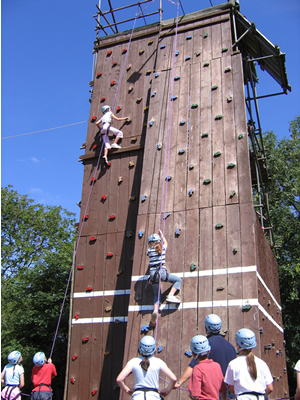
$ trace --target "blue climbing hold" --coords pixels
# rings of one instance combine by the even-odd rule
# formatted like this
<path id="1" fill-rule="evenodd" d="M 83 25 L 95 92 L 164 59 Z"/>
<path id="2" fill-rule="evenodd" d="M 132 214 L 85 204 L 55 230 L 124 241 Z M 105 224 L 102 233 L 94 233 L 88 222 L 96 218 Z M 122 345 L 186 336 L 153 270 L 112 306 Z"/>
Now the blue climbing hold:
<path id="1" fill-rule="evenodd" d="M 179 150 L 178 154 L 181 155 L 185 153 L 185 150 L 181 149 L 182 150 Z"/>
<path id="2" fill-rule="evenodd" d="M 144 332 L 147 333 L 149 329 L 149 326 L 147 325 L 143 325 L 141 331 L 143 334 Z"/>
<path id="3" fill-rule="evenodd" d="M 162 346 L 159 346 L 158 348 L 158 352 L 159 354 L 162 350 Z"/>
<path id="4" fill-rule="evenodd" d="M 173 101 L 177 99 L 177 96 L 172 96 L 171 99 Z"/>
<path id="5" fill-rule="evenodd" d="M 181 229 L 176 229 L 175 234 L 175 235 L 177 238 L 180 234 Z"/>
<path id="6" fill-rule="evenodd" d="M 192 196 L 194 192 L 194 190 L 192 189 L 190 189 L 189 194 L 189 196 Z"/>
<path id="7" fill-rule="evenodd" d="M 141 201 L 144 202 L 145 202 L 147 196 L 145 195 L 143 196 Z"/>
<path id="8" fill-rule="evenodd" d="M 186 351 L 185 354 L 186 356 L 191 357 L 192 357 L 192 352 L 190 351 Z"/>
<path id="9" fill-rule="evenodd" d="M 154 97 L 156 95 L 156 91 L 153 91 L 151 95 L 151 97 Z"/>
<path id="10" fill-rule="evenodd" d="M 164 49 L 166 46 L 164 44 L 159 47 L 162 49 Z"/>
<path id="11" fill-rule="evenodd" d="M 167 213 L 164 217 L 164 219 L 167 219 L 170 215 L 170 213 Z"/>
<path id="12" fill-rule="evenodd" d="M 155 73 L 155 77 L 156 79 L 159 75 L 159 73 Z"/>
<path id="13" fill-rule="evenodd" d="M 169 181 L 173 178 L 171 176 L 167 176 L 166 179 L 166 181 Z"/>
<path id="14" fill-rule="evenodd" d="M 175 54 L 175 56 L 178 56 L 179 55 L 179 51 L 176 51 Z"/>
<path id="15" fill-rule="evenodd" d="M 141 238 L 142 238 L 143 234 L 143 233 L 142 229 L 141 231 L 139 231 L 138 237 Z"/>

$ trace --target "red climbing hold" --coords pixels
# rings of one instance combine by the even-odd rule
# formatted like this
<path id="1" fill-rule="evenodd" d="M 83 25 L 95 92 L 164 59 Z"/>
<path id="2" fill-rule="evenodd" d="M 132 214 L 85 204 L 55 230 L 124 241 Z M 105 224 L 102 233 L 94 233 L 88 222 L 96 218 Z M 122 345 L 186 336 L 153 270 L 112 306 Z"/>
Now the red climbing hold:
<path id="1" fill-rule="evenodd" d="M 117 62 L 113 62 L 112 65 L 112 67 L 115 67 L 117 64 Z"/>
<path id="2" fill-rule="evenodd" d="M 97 390 L 94 390 L 91 392 L 92 396 L 94 396 L 97 392 Z"/>
<path id="3" fill-rule="evenodd" d="M 112 51 L 107 51 L 107 56 L 110 56 L 112 53 Z"/>
<path id="4" fill-rule="evenodd" d="M 105 97 L 101 97 L 100 101 L 103 102 L 105 101 Z"/>
<path id="5" fill-rule="evenodd" d="M 96 182 L 97 179 L 94 177 L 91 178 L 91 183 Z"/>
<path id="6" fill-rule="evenodd" d="M 98 146 L 96 143 L 93 147 L 93 150 L 95 150 Z"/>
<path id="7" fill-rule="evenodd" d="M 72 358 L 73 361 L 77 359 L 78 356 L 75 354 Z"/>
<path id="8" fill-rule="evenodd" d="M 83 265 L 78 265 L 77 268 L 79 270 L 83 270 L 84 266 L 83 268 Z"/>
<path id="9" fill-rule="evenodd" d="M 99 78 L 103 75 L 102 74 L 100 71 L 99 73 L 97 73 L 96 77 Z"/>
<path id="10" fill-rule="evenodd" d="M 108 162 L 106 163 L 107 167 L 110 167 L 112 165 L 110 164 L 112 163 Z"/>
<path id="11" fill-rule="evenodd" d="M 113 253 L 107 253 L 107 257 L 112 257 L 113 255 Z"/>
<path id="12" fill-rule="evenodd" d="M 122 51 L 122 54 L 124 54 L 128 51 L 127 50 L 125 47 Z"/>
<path id="13" fill-rule="evenodd" d="M 86 291 L 92 291 L 92 286 L 91 288 L 90 286 L 86 288 Z"/>
<path id="14" fill-rule="evenodd" d="M 87 342 L 89 339 L 89 337 L 87 336 L 83 338 L 82 341 L 83 342 Z"/>
<path id="15" fill-rule="evenodd" d="M 115 215 L 110 215 L 109 218 L 110 220 L 114 220 L 115 219 Z"/>
<path id="16" fill-rule="evenodd" d="M 115 84 L 115 80 L 112 80 L 111 82 L 111 86 L 114 86 Z"/>
<path id="17" fill-rule="evenodd" d="M 102 195 L 101 198 L 104 202 L 106 199 L 106 195 Z"/>
<path id="18" fill-rule="evenodd" d="M 75 378 L 73 376 L 71 379 L 71 383 L 74 384 L 75 382 Z"/>
<path id="19" fill-rule="evenodd" d="M 90 241 L 92 242 L 96 241 L 96 237 L 92 236 L 90 236 Z"/>
<path id="20" fill-rule="evenodd" d="M 96 115 L 95 117 L 94 115 L 91 119 L 91 122 L 95 122 L 97 119 Z"/>
<path id="21" fill-rule="evenodd" d="M 118 113 L 121 109 L 121 107 L 119 106 L 117 106 L 116 110 Z"/>
<path id="22" fill-rule="evenodd" d="M 79 318 L 79 314 L 77 312 L 75 315 L 75 319 L 77 320 Z"/>
<path id="23" fill-rule="evenodd" d="M 88 219 L 88 215 L 87 214 L 83 216 L 83 220 L 87 220 Z"/>

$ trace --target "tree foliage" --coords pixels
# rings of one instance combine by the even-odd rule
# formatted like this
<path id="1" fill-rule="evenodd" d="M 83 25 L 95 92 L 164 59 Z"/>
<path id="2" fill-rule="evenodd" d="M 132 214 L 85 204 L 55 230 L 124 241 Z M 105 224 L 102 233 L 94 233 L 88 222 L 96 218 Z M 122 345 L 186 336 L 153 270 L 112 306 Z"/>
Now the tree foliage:
<path id="1" fill-rule="evenodd" d="M 61 308 L 72 263 L 73 245 L 76 233 L 74 215 L 59 207 L 53 207 L 36 204 L 25 195 L 21 195 L 9 186 L 1 189 L 1 221 L 2 225 L 1 236 L 2 244 L 1 248 L 2 268 L 1 299 L 2 321 L 1 357 L 3 367 L 7 362 L 6 358 L 11 350 L 18 350 L 22 353 L 25 372 L 25 387 L 23 392 L 29 394 L 32 388 L 31 380 L 32 358 L 37 351 L 43 351 L 48 357 L 51 350 Z M 65 306 L 63 311 L 52 357 L 59 376 L 53 380 L 53 390 L 57 399 L 62 399 L 64 386 L 68 331 L 69 305 L 69 295 L 67 295 Z"/>
<path id="2" fill-rule="evenodd" d="M 264 140 L 267 159 L 267 166 L 272 179 L 268 187 L 270 207 L 270 215 L 273 227 L 273 231 L 276 245 L 278 248 L 275 255 L 278 263 L 279 279 L 283 312 L 283 319 L 285 334 L 288 372 L 290 391 L 290 395 L 295 394 L 295 376 L 293 368 L 300 356 L 300 245 L 300 167 L 300 117 L 298 116 L 290 125 L 290 137 L 278 141 L 273 132 L 267 132 L 264 136 Z"/>

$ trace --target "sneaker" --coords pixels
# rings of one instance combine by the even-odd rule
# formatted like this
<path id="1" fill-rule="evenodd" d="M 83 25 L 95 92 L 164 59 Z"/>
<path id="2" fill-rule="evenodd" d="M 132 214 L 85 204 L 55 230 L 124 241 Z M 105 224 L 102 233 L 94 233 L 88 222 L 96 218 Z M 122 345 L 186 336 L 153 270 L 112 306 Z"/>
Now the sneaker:
<path id="1" fill-rule="evenodd" d="M 156 326 L 157 312 L 158 311 L 154 310 L 151 315 L 151 318 L 149 326 L 151 327 L 155 327 Z"/>
<path id="2" fill-rule="evenodd" d="M 116 143 L 114 143 L 111 145 L 111 149 L 112 148 L 120 149 L 122 147 Z"/>
<path id="3" fill-rule="evenodd" d="M 181 300 L 179 296 L 177 295 L 173 295 L 169 294 L 166 299 L 167 302 L 172 303 L 181 303 Z"/>
<path id="4" fill-rule="evenodd" d="M 108 163 L 107 157 L 105 156 L 102 157 L 106 164 Z"/>

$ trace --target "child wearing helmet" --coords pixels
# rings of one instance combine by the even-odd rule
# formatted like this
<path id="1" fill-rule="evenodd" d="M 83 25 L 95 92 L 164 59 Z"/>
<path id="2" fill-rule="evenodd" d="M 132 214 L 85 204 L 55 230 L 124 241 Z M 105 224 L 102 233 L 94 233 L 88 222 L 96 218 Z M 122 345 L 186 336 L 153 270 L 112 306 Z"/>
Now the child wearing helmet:
<path id="1" fill-rule="evenodd" d="M 118 121 L 127 120 L 128 118 L 129 117 L 120 118 L 115 116 L 112 112 L 110 106 L 106 105 L 102 107 L 103 116 L 97 122 L 96 120 L 96 124 L 99 129 L 103 139 L 104 143 L 104 154 L 103 158 L 107 164 L 107 160 L 108 150 L 112 148 L 120 148 L 122 147 L 117 144 L 120 138 L 123 138 L 123 132 L 111 126 L 112 120 L 113 119 L 114 119 Z M 113 142 L 111 146 L 108 136 L 109 131 L 116 135 L 114 142 Z M 99 125 L 102 123 L 102 127 L 101 129 Z"/>
<path id="2" fill-rule="evenodd" d="M 10 399 L 21 400 L 21 393 L 20 389 L 25 386 L 24 373 L 24 369 L 20 364 L 22 361 L 22 357 L 20 351 L 14 351 L 9 354 L 7 358 L 9 363 L 6 365 L 1 373 L 1 383 L 5 386 L 1 393 L 1 399 L 6 400 Z"/>
<path id="3" fill-rule="evenodd" d="M 167 272 L 165 264 L 165 256 L 168 245 L 167 241 L 164 236 L 161 230 L 159 230 L 158 234 L 154 233 L 148 239 L 148 243 L 150 246 L 147 251 L 147 255 L 149 256 L 150 278 L 149 278 L 153 288 L 154 294 L 154 310 L 152 314 L 150 323 L 150 327 L 155 327 L 159 308 L 160 301 L 158 297 L 159 285 L 159 278 L 160 276 L 162 281 L 167 281 L 173 283 L 173 285 L 166 299 L 167 302 L 172 303 L 180 303 L 181 301 L 179 296 L 174 294 L 181 289 L 181 278 Z"/>
<path id="4" fill-rule="evenodd" d="M 222 400 L 226 400 L 226 391 L 227 389 L 225 384 L 223 374 L 220 365 L 207 357 L 211 349 L 211 347 L 206 337 L 202 335 L 197 335 L 192 338 L 190 345 L 191 351 L 197 362 L 197 364 L 193 369 L 190 381 L 189 382 L 189 390 L 191 399 L 195 400 L 202 399 L 219 400 L 219 393 L 221 395 Z"/>
<path id="5" fill-rule="evenodd" d="M 252 353 L 252 349 L 256 347 L 256 340 L 255 333 L 249 329 L 244 328 L 237 331 L 235 339 L 239 353 L 239 357 L 231 361 L 228 366 L 225 377 L 225 381 L 228 385 L 231 392 L 235 394 L 239 400 L 264 400 L 265 396 L 269 394 L 273 391 L 273 379 L 270 371 L 266 363 Z"/>
<path id="6" fill-rule="evenodd" d="M 172 389 L 176 380 L 176 377 L 173 372 L 169 369 L 164 361 L 154 356 L 156 349 L 156 344 L 155 339 L 151 336 L 145 336 L 141 339 L 138 350 L 140 355 L 141 356 L 131 359 L 117 377 L 117 382 L 120 388 L 126 393 L 132 396 L 133 400 L 155 399 L 160 400 L 163 396 L 167 396 Z M 169 382 L 167 387 L 163 390 L 159 390 L 159 377 L 160 371 L 167 375 Z M 134 382 L 134 388 L 129 388 L 125 383 L 126 377 L 131 373 L 133 374 Z"/>
<path id="7" fill-rule="evenodd" d="M 43 352 L 39 352 L 34 355 L 33 360 L 34 366 L 32 370 L 32 374 L 31 376 L 32 382 L 34 387 L 31 394 L 31 400 L 51 400 L 53 395 L 51 385 L 52 380 L 57 374 L 56 369 L 50 357 L 47 361 L 45 354 Z"/>

